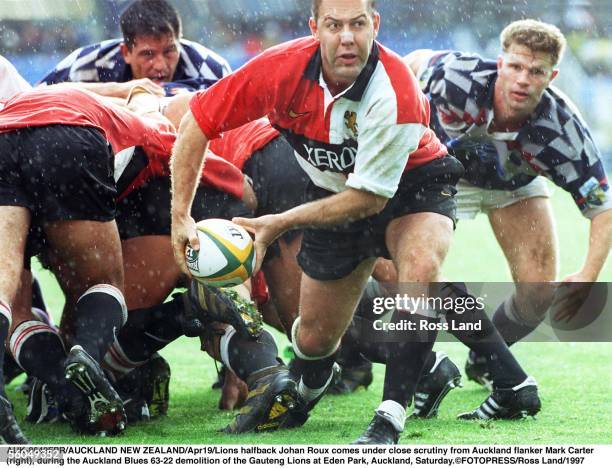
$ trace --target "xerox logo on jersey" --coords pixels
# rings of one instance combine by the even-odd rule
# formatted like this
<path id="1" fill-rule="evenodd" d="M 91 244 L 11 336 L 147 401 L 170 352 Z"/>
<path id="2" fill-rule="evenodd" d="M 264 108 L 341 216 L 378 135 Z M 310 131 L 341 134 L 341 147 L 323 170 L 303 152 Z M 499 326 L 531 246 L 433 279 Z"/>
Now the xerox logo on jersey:
<path id="1" fill-rule="evenodd" d="M 300 152 L 301 156 L 305 158 L 310 164 L 321 170 L 328 170 L 334 172 L 350 173 L 353 169 L 357 152 L 357 149 L 351 146 L 343 146 L 337 145 L 339 149 L 329 149 L 322 147 L 313 147 L 303 143 L 303 148 L 304 152 Z"/>

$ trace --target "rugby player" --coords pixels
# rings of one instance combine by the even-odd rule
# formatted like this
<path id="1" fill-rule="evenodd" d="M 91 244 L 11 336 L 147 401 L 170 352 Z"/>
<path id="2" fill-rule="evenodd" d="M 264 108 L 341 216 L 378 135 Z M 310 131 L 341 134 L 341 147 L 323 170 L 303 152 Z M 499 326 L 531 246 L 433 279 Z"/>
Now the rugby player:
<path id="1" fill-rule="evenodd" d="M 31 85 L 22 77 L 10 61 L 1 55 L 0 56 L 0 101 L 7 99 L 18 93 L 31 89 Z"/>
<path id="2" fill-rule="evenodd" d="M 496 237 L 507 259 L 512 276 L 517 285 L 515 294 L 500 305 L 493 317 L 493 322 L 509 346 L 528 335 L 541 323 L 552 300 L 553 288 L 542 288 L 542 283 L 555 281 L 557 274 L 557 243 L 548 191 L 542 175 L 570 193 L 578 207 L 591 224 L 588 252 L 581 270 L 562 279 L 563 283 L 591 283 L 596 281 L 609 253 L 612 237 L 612 199 L 607 178 L 597 149 L 583 120 L 571 101 L 552 86 L 566 43 L 564 36 L 555 26 L 534 20 L 521 20 L 509 24 L 500 35 L 502 52 L 495 62 L 465 52 L 418 50 L 406 56 L 405 61 L 417 76 L 432 105 L 432 127 L 450 150 L 466 167 L 465 175 L 458 185 L 458 218 L 471 219 L 480 211 L 487 214 Z M 512 390 L 498 388 L 476 411 L 465 416 L 484 419 L 499 416 Z M 471 352 L 466 367 L 467 376 L 481 383 L 491 385 L 491 376 L 484 356 Z M 571 318 L 573 311 L 562 309 L 553 319 Z"/>
<path id="3" fill-rule="evenodd" d="M 82 396 L 83 404 L 75 408 L 69 391 L 62 395 L 71 403 L 75 424 L 87 432 L 115 434 L 125 428 L 125 417 L 122 403 L 102 372 L 99 362 L 114 339 L 114 333 L 125 321 L 127 311 L 123 294 L 123 276 L 120 243 L 114 218 L 116 186 L 113 176 L 113 153 L 135 145 L 143 145 L 157 152 L 169 152 L 174 136 L 166 138 L 172 125 L 139 119 L 128 111 L 107 104 L 94 94 L 76 89 L 42 89 L 22 93 L 6 102 L 0 114 L 0 134 L 2 151 L 0 243 L 6 253 L 6 267 L 1 277 L 0 297 L 2 304 L 2 339 L 7 337 L 12 308 L 21 296 L 18 291 L 27 291 L 26 298 L 30 297 L 31 288 L 25 283 L 23 271 L 31 252 L 25 240 L 43 233 L 53 257 L 52 265 L 65 294 L 75 302 L 74 341 L 63 368 L 55 377 L 59 381 L 66 376 Z M 32 360 L 32 366 L 44 373 L 46 360 L 32 353 L 24 353 L 23 358 Z M 12 418 L 8 400 L 1 399 L 2 407 L 8 418 Z M 52 335 L 56 332 L 47 326 L 31 333 Z M 29 311 L 31 307 L 20 307 L 15 309 Z M 61 343 L 55 343 L 57 349 L 63 349 Z"/>
<path id="4" fill-rule="evenodd" d="M 174 7 L 165 0 L 137 0 L 130 4 L 120 17 L 120 25 L 123 38 L 106 40 L 100 43 L 89 45 L 76 50 L 60 62 L 40 83 L 47 84 L 66 82 L 79 82 L 82 87 L 102 95 L 126 98 L 131 89 L 136 85 L 140 85 L 159 95 L 172 95 L 185 90 L 196 90 L 208 87 L 230 72 L 230 67 L 224 59 L 202 45 L 182 38 L 181 21 Z"/>
<path id="5" fill-rule="evenodd" d="M 293 326 L 294 371 L 299 382 L 288 379 L 281 387 L 269 392 L 261 415 L 267 419 L 261 423 L 270 429 L 302 425 L 332 379 L 335 352 L 378 256 L 388 256 L 395 261 L 401 283 L 428 283 L 436 280 L 453 232 L 454 210 L 454 185 L 464 170 L 429 130 L 429 108 L 413 77 L 397 56 L 375 41 L 381 19 L 370 0 L 324 0 L 313 2 L 310 24 L 313 35 L 271 48 L 205 92 L 198 92 L 191 102 L 191 111 L 182 121 L 172 164 L 173 184 L 172 234 L 175 256 L 186 273 L 183 251 L 187 242 L 198 248 L 194 221 L 189 214 L 199 171 L 208 143 L 220 133 L 266 115 L 295 150 L 298 161 L 312 181 L 307 189 L 311 202 L 279 214 L 251 219 L 239 218 L 235 220 L 254 233 L 260 266 L 267 246 L 289 229 L 305 228 L 299 259 L 303 271 L 299 315 Z M 386 378 L 390 384 L 374 417 L 359 443 L 396 443 L 405 421 L 406 386 L 410 400 L 418 377 L 435 338 L 435 332 L 425 340 L 391 344 L 395 358 L 388 364 Z M 437 321 L 431 311 L 423 310 L 414 315 L 398 311 L 393 319 Z M 252 420 L 238 431 L 252 429 Z M 427 293 L 417 285 L 413 294 Z M 278 405 L 286 410 L 279 416 Z"/>

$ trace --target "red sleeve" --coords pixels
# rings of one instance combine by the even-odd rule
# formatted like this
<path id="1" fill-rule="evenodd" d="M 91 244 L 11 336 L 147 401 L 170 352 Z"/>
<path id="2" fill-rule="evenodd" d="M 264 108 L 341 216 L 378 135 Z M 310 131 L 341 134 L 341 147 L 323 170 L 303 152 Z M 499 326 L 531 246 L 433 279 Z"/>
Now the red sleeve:
<path id="1" fill-rule="evenodd" d="M 222 133 L 268 115 L 277 107 L 285 105 L 283 100 L 289 97 L 293 83 L 298 83 L 308 60 L 317 49 L 318 43 L 312 37 L 291 41 L 268 49 L 231 74 L 225 77 L 209 88 L 195 93 L 190 102 L 190 109 L 196 121 L 209 140 L 216 138 Z"/>
<path id="2" fill-rule="evenodd" d="M 202 174 L 201 181 L 204 184 L 230 194 L 239 199 L 243 199 L 244 179 L 243 173 L 238 168 L 228 161 L 209 152 L 206 157 L 205 162 L 205 166 Z"/>

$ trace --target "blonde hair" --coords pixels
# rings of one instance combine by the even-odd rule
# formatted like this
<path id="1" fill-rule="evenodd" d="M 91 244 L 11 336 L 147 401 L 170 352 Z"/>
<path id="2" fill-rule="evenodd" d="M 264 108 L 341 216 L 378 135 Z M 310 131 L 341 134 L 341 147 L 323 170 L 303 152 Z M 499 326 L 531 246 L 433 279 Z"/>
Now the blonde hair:
<path id="1" fill-rule="evenodd" d="M 522 45 L 534 52 L 540 52 L 550 54 L 554 67 L 558 64 L 563 54 L 566 44 L 566 40 L 562 32 L 554 25 L 531 19 L 526 19 L 513 22 L 506 26 L 500 35 L 500 40 L 503 51 L 506 53 L 512 44 Z"/>

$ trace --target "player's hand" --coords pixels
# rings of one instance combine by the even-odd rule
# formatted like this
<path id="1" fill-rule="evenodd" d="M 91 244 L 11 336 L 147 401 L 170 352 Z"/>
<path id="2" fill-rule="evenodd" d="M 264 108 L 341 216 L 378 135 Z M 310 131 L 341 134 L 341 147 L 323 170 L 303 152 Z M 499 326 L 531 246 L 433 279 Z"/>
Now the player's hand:
<path id="1" fill-rule="evenodd" d="M 254 235 L 254 244 L 256 251 L 256 263 L 253 275 L 260 270 L 268 246 L 282 234 L 285 230 L 282 225 L 280 215 L 267 215 L 256 218 L 235 218 L 231 221 L 241 226 Z"/>
<path id="2" fill-rule="evenodd" d="M 552 316 L 555 321 L 563 321 L 570 322 L 576 315 L 589 296 L 594 280 L 579 272 L 570 275 L 563 279 L 556 289 L 551 307 Z"/>
<path id="3" fill-rule="evenodd" d="M 165 91 L 163 87 L 148 78 L 142 78 L 133 80 L 123 83 L 116 83 L 121 88 L 119 93 L 122 97 L 127 98 L 130 92 L 134 87 L 139 86 L 148 92 L 160 97 L 165 97 Z"/>
<path id="4" fill-rule="evenodd" d="M 173 216 L 172 219 L 171 238 L 175 259 L 181 270 L 184 273 L 190 278 L 192 276 L 187 267 L 185 253 L 187 243 L 195 250 L 199 250 L 200 246 L 196 230 L 196 224 L 194 220 L 191 216 Z"/>

